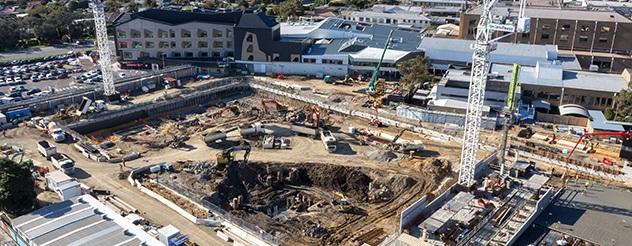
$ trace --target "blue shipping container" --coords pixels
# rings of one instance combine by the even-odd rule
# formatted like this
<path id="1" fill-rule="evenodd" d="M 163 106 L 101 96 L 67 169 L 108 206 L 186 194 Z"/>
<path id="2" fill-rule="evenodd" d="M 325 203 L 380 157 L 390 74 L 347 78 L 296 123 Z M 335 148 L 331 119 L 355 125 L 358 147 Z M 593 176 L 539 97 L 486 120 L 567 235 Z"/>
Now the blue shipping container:
<path id="1" fill-rule="evenodd" d="M 21 121 L 27 119 L 29 119 L 32 115 L 31 110 L 28 108 L 20 108 L 22 109 L 18 109 L 9 111 L 3 114 L 6 116 L 6 120 L 9 122 L 17 121 Z"/>

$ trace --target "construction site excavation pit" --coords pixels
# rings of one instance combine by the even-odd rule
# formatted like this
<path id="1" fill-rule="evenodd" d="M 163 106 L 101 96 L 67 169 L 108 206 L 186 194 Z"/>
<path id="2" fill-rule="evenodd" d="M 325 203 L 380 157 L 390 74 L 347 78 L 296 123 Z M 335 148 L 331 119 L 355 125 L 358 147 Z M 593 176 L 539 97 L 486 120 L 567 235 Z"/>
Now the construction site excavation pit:
<path id="1" fill-rule="evenodd" d="M 308 163 L 286 164 L 267 162 L 233 162 L 225 166 L 199 161 L 174 162 L 171 171 L 160 173 L 148 173 L 141 177 L 142 182 L 155 181 L 169 187 L 177 187 L 231 213 L 247 222 L 264 230 L 290 245 L 353 245 L 358 242 L 352 242 L 364 233 L 381 229 L 383 233 L 376 234 L 374 240 L 380 241 L 396 228 L 397 220 L 396 214 L 408 204 L 436 188 L 434 184 L 408 176 L 387 171 L 370 168 L 317 163 Z"/>

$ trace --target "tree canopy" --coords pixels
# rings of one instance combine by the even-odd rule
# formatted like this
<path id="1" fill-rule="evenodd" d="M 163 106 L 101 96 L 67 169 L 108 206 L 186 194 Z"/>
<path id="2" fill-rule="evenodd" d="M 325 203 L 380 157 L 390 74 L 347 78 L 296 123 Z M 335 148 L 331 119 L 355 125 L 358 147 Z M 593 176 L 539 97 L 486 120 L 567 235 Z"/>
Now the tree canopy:
<path id="1" fill-rule="evenodd" d="M 627 89 L 624 89 L 620 92 L 619 92 L 615 98 L 615 102 L 614 108 L 607 108 L 604 113 L 605 117 L 610 120 L 620 121 L 627 122 L 632 122 L 632 83 L 629 83 Z"/>
<path id="2" fill-rule="evenodd" d="M 8 213 L 12 215 L 19 215 L 30 212 L 34 205 L 36 194 L 34 187 L 34 179 L 31 173 L 31 169 L 32 163 L 26 162 L 20 164 L 8 159 L 4 158 L 0 160 L 0 208 Z"/>
<path id="3" fill-rule="evenodd" d="M 429 71 L 427 61 L 424 56 L 417 56 L 413 59 L 411 59 L 398 63 L 398 68 L 401 74 L 400 85 L 403 89 L 409 90 L 414 88 L 417 86 L 421 86 L 421 88 L 426 89 L 430 88 L 432 85 L 428 82 L 433 78 Z"/>

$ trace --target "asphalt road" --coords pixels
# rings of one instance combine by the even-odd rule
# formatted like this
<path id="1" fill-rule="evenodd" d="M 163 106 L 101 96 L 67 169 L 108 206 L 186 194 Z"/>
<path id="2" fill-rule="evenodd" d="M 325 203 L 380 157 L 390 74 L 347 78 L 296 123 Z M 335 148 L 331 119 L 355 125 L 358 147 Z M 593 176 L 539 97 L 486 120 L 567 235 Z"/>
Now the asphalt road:
<path id="1" fill-rule="evenodd" d="M 81 51 L 90 49 L 94 49 L 94 45 L 90 44 L 91 45 L 61 44 L 60 45 L 50 46 L 20 50 L 11 51 L 5 52 L 0 53 L 0 61 L 8 61 L 17 60 L 35 57 L 41 57 L 55 55 L 64 54 L 70 51 Z"/>

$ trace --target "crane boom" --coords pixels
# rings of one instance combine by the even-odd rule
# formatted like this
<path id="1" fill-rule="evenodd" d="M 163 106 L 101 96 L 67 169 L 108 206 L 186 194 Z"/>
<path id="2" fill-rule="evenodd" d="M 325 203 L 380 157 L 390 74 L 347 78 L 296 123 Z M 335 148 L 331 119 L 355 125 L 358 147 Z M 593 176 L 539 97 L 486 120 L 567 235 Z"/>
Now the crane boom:
<path id="1" fill-rule="evenodd" d="M 504 174 L 505 165 L 504 164 L 508 138 L 510 126 L 513 124 L 513 118 L 515 106 L 515 95 L 518 84 L 518 78 L 520 70 L 520 64 L 513 64 L 513 70 L 509 86 L 505 108 L 505 122 L 503 125 L 503 132 L 502 137 L 499 148 L 498 157 L 498 162 L 500 165 L 500 173 Z"/>
<path id="2" fill-rule="evenodd" d="M 389 45 L 390 45 L 391 39 L 393 32 L 393 30 L 391 30 L 388 36 L 381 55 L 380 59 L 373 72 L 370 80 L 368 86 L 368 92 L 371 94 L 375 93 L 378 77 L 382 62 Z"/>
<path id="3" fill-rule="evenodd" d="M 465 117 L 462 149 L 460 161 L 459 184 L 466 186 L 472 186 L 475 182 L 475 170 L 477 162 L 477 156 L 478 146 L 479 142 L 486 83 L 491 64 L 489 58 L 490 54 L 496 47 L 495 42 L 516 32 L 529 32 L 529 19 L 522 16 L 524 12 L 525 0 L 521 0 L 520 8 L 517 25 L 511 24 L 512 29 L 506 27 L 510 25 L 506 23 L 494 23 L 493 8 L 497 0 L 482 0 L 482 10 L 475 34 L 475 43 L 473 47 L 472 64 L 471 76 L 468 95 L 468 105 Z M 508 33 L 494 39 L 492 32 L 498 30 Z"/>
<path id="4" fill-rule="evenodd" d="M 108 45 L 108 39 L 106 21 L 103 3 L 99 0 L 92 0 L 90 3 L 94 16 L 95 26 L 97 45 L 98 45 L 99 61 L 101 68 L 103 81 L 103 85 L 104 95 L 108 97 L 116 95 L 117 93 L 115 89 L 114 82 L 113 74 L 112 70 L 111 51 Z"/>

